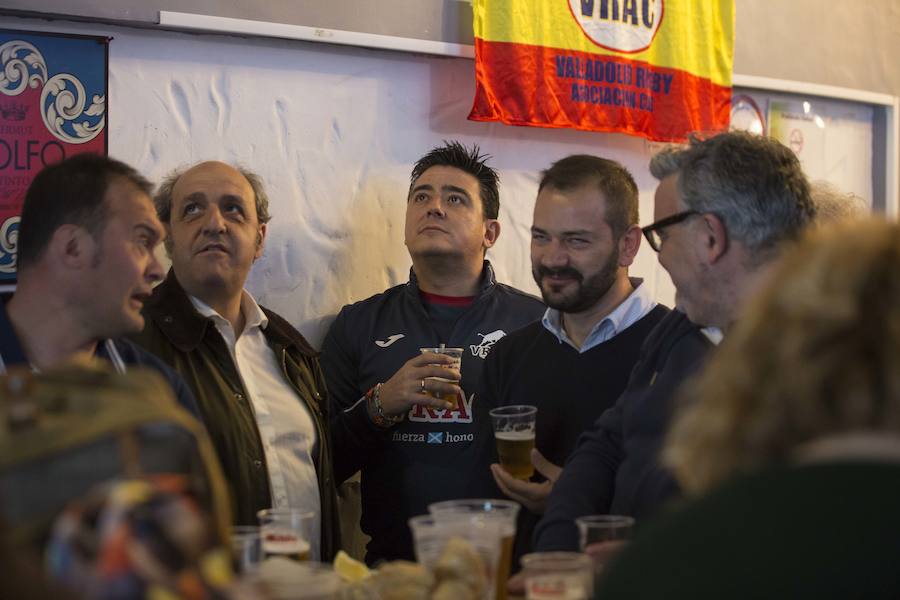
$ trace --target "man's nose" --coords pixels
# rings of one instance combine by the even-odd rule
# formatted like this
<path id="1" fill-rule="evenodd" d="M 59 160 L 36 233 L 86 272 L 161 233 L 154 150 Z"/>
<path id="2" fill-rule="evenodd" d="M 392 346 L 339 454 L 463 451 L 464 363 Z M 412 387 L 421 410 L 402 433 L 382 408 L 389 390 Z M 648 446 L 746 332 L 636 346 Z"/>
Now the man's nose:
<path id="1" fill-rule="evenodd" d="M 552 240 L 545 246 L 541 261 L 544 266 L 558 268 L 556 267 L 567 266 L 569 262 L 569 255 L 564 245 L 559 240 Z"/>
<path id="2" fill-rule="evenodd" d="M 145 273 L 146 278 L 151 284 L 162 280 L 165 273 L 162 264 L 158 258 L 156 252 L 152 251 L 150 254 L 150 259 Z"/>
<path id="3" fill-rule="evenodd" d="M 428 216 L 444 217 L 446 214 L 443 208 L 443 202 L 441 198 L 437 196 L 428 201 L 427 212 Z"/>
<path id="4" fill-rule="evenodd" d="M 226 229 L 226 221 L 223 214 L 221 212 L 217 207 L 213 205 L 207 211 L 206 219 L 203 224 L 203 231 L 207 233 L 223 233 Z"/>

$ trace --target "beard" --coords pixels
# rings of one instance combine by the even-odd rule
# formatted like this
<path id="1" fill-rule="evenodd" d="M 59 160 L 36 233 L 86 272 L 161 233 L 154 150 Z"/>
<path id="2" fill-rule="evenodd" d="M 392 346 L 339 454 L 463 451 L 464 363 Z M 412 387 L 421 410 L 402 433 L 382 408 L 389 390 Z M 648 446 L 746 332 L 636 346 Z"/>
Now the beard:
<path id="1" fill-rule="evenodd" d="M 592 307 L 606 294 L 615 282 L 618 269 L 618 250 L 616 249 L 604 264 L 599 271 L 587 277 L 580 271 L 570 266 L 554 269 L 540 265 L 533 267 L 533 276 L 540 290 L 545 304 L 549 307 L 564 313 L 579 313 Z M 552 283 L 544 284 L 544 279 L 549 276 L 562 276 L 571 278 L 576 284 L 575 290 L 564 292 Z"/>

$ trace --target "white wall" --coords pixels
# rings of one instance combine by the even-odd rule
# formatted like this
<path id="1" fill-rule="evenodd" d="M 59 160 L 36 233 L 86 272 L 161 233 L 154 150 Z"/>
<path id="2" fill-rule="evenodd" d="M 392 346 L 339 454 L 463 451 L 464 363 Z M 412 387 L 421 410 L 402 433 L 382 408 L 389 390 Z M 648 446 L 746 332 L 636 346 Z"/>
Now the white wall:
<path id="1" fill-rule="evenodd" d="M 473 95 L 472 61 L 294 42 L 199 35 L 0 17 L 0 27 L 113 35 L 110 47 L 109 154 L 130 163 L 156 181 L 174 167 L 208 159 L 239 162 L 259 172 L 268 186 L 273 217 L 264 255 L 251 272 L 247 288 L 266 305 L 283 315 L 317 346 L 335 313 L 345 303 L 361 299 L 406 279 L 410 263 L 403 241 L 403 221 L 409 172 L 413 161 L 446 138 L 479 143 L 501 174 L 501 237 L 489 254 L 501 281 L 537 293 L 529 271 L 529 231 L 539 171 L 555 160 L 572 153 L 594 153 L 623 162 L 633 172 L 641 192 L 641 222 L 651 222 L 654 180 L 646 169 L 650 151 L 645 141 L 627 136 L 485 124 L 466 121 Z M 671 304 L 672 290 L 667 275 L 656 267 L 655 254 L 644 244 L 632 273 L 646 278 L 662 300 Z"/>

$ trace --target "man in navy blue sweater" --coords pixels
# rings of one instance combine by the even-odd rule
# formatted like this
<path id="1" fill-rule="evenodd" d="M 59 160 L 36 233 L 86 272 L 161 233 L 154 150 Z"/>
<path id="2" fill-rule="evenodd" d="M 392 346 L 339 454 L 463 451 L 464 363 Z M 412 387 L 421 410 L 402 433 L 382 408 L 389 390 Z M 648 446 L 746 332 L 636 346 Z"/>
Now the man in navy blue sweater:
<path id="1" fill-rule="evenodd" d="M 648 337 L 623 395 L 582 437 L 550 493 L 545 514 L 535 532 L 534 544 L 537 551 L 578 549 L 575 519 L 581 515 L 611 513 L 635 516 L 639 520 L 650 515 L 679 491 L 672 477 L 658 462 L 658 452 L 668 427 L 673 397 L 683 381 L 697 370 L 718 337 L 712 331 L 726 331 L 739 312 L 741 302 L 752 293 L 767 274 L 783 243 L 795 238 L 815 215 L 807 180 L 794 153 L 776 141 L 744 133 L 734 132 L 692 142 L 688 149 L 663 151 L 651 160 L 651 171 L 660 181 L 655 198 L 655 222 L 642 230 L 675 284 L 678 310 L 669 314 Z"/>
<path id="2" fill-rule="evenodd" d="M 538 474 L 531 482 L 514 479 L 497 464 L 491 465 L 494 478 L 503 492 L 529 509 L 520 513 L 517 535 L 516 556 L 529 551 L 532 531 L 560 468 L 573 450 L 578 436 L 615 402 L 624 389 L 643 340 L 669 310 L 657 304 L 642 280 L 627 276 L 642 240 L 638 224 L 638 189 L 630 173 L 617 162 L 590 155 L 574 155 L 559 160 L 542 174 L 534 212 L 531 240 L 532 271 L 547 306 L 543 319 L 508 335 L 496 344 L 485 364 L 479 395 L 479 411 L 510 404 L 526 404 L 538 407 L 535 447 L 532 459 Z"/>
<path id="3" fill-rule="evenodd" d="M 194 397 L 179 375 L 156 357 L 119 336 L 139 332 L 145 323 L 141 311 L 144 301 L 149 298 L 153 284 L 162 278 L 163 270 L 153 251 L 165 235 L 149 195 L 152 185 L 130 166 L 102 155 L 80 154 L 46 168 L 32 180 L 23 204 L 18 241 L 18 284 L 15 293 L 0 309 L 0 373 L 17 364 L 40 370 L 71 362 L 105 361 L 121 373 L 134 364 L 154 369 L 168 381 L 179 404 L 195 416 L 199 415 Z"/>

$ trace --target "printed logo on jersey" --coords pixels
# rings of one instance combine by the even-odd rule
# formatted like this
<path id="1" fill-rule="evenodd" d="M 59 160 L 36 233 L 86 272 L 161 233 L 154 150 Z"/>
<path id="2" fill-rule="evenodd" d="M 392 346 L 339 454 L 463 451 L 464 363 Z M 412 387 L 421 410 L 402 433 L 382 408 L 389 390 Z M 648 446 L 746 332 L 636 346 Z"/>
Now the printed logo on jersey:
<path id="1" fill-rule="evenodd" d="M 382 348 L 386 348 L 390 346 L 397 341 L 405 337 L 405 334 L 400 333 L 389 336 L 385 341 L 380 340 L 376 340 L 375 343 L 378 346 Z"/>
<path id="2" fill-rule="evenodd" d="M 496 330 L 490 333 L 486 334 L 477 333 L 483 338 L 478 345 L 470 345 L 470 349 L 473 356 L 483 359 L 486 359 L 490 350 L 494 344 L 507 334 L 502 330 Z"/>
<path id="3" fill-rule="evenodd" d="M 457 395 L 456 406 L 449 409 L 437 409 L 420 405 L 414 405 L 407 415 L 410 422 L 429 423 L 472 423 L 472 404 L 474 400 L 474 392 L 467 400 L 465 394 L 461 392 Z"/>
<path id="4" fill-rule="evenodd" d="M 453 433 L 449 431 L 443 431 L 441 432 L 427 432 L 427 438 L 425 433 L 414 433 L 394 432 L 391 439 L 395 442 L 438 444 L 450 444 L 470 442 L 474 441 L 474 433 Z"/>

